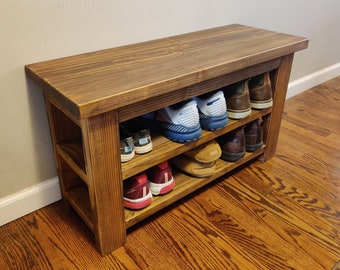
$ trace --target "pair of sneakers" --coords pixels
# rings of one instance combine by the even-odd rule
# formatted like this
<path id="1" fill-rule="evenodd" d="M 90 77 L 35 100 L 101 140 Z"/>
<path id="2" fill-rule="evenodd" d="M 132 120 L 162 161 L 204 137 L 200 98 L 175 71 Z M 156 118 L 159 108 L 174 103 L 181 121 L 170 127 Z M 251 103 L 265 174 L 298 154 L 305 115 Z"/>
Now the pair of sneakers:
<path id="1" fill-rule="evenodd" d="M 172 173 L 171 167 L 168 161 L 165 161 L 149 169 L 145 172 L 143 172 L 128 179 L 123 182 L 123 193 L 124 207 L 129 209 L 136 210 L 144 208 L 151 204 L 153 199 L 153 195 L 163 195 L 173 190 L 175 183 Z"/>
<path id="2" fill-rule="evenodd" d="M 170 106 L 164 108 L 155 112 L 144 115 L 145 118 L 152 120 L 156 127 L 160 127 L 163 134 L 170 140 L 178 142 L 189 142 L 198 139 L 202 133 L 202 129 L 209 130 L 215 130 L 223 127 L 228 123 L 228 118 L 226 108 L 226 102 L 222 91 L 218 91 L 212 94 L 210 93 Z"/>
<path id="3" fill-rule="evenodd" d="M 153 147 L 151 139 L 150 131 L 147 129 L 143 129 L 139 130 L 138 125 L 134 122 L 137 122 L 133 120 L 131 121 L 120 124 L 120 144 L 121 162 L 126 162 L 132 159 L 135 155 L 135 153 L 139 154 L 143 154 L 147 153 L 151 151 Z"/>

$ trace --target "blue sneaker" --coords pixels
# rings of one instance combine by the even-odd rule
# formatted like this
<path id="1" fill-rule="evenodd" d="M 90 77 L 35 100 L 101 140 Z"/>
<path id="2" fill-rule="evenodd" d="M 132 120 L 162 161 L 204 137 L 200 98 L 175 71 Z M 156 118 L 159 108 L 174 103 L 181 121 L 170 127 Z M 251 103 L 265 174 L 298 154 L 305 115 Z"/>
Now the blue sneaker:
<path id="1" fill-rule="evenodd" d="M 198 107 L 200 123 L 201 127 L 206 130 L 214 130 L 219 129 L 227 125 L 228 120 L 227 111 L 226 101 L 224 96 L 223 91 L 219 91 L 213 94 L 209 93 L 195 98 Z"/>
<path id="2" fill-rule="evenodd" d="M 183 102 L 170 106 L 166 107 L 153 113 L 150 113 L 143 116 L 145 118 L 150 119 L 155 121 L 155 126 L 160 127 L 163 134 L 169 139 L 173 141 L 180 142 L 186 142 L 198 139 L 202 133 L 201 127 L 199 121 L 199 117 L 196 100 L 190 100 Z"/>

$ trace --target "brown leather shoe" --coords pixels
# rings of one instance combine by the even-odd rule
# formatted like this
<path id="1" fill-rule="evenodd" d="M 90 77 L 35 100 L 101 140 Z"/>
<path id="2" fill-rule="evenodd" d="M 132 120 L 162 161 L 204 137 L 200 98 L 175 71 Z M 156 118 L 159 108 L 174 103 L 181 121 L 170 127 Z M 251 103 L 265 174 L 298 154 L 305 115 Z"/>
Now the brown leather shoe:
<path id="1" fill-rule="evenodd" d="M 261 74 L 254 77 L 250 79 L 249 84 L 249 90 L 251 107 L 255 109 L 262 109 L 266 108 L 271 107 L 273 103 L 272 98 L 272 90 L 269 72 L 266 73 L 262 74 Z"/>
<path id="2" fill-rule="evenodd" d="M 242 127 L 235 130 L 225 134 L 223 136 L 219 137 L 218 141 L 221 147 L 222 151 L 221 159 L 232 162 L 237 160 L 241 158 L 245 155 L 246 150 L 245 145 L 245 135 L 244 128 Z"/>
<path id="3" fill-rule="evenodd" d="M 246 151 L 249 152 L 253 152 L 262 147 L 263 143 L 263 133 L 261 124 L 262 120 L 263 119 L 259 119 L 257 120 L 252 122 L 248 124 L 245 128 L 246 147 Z"/>
<path id="4" fill-rule="evenodd" d="M 251 112 L 250 99 L 249 95 L 248 82 L 249 81 L 245 80 L 233 84 L 228 86 L 223 89 L 227 104 L 227 113 L 229 118 L 236 119 L 241 119 L 247 117 Z"/>

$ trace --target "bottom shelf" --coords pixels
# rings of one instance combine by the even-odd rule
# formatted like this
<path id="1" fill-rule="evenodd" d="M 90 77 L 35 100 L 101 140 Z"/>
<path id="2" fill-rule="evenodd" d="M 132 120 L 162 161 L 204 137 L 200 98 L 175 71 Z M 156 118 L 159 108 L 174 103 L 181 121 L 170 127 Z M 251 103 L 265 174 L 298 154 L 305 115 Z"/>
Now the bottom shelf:
<path id="1" fill-rule="evenodd" d="M 167 194 L 163 196 L 153 196 L 153 202 L 149 206 L 143 209 L 135 211 L 136 210 L 125 210 L 125 215 L 126 227 L 128 228 L 134 225 L 157 212 L 161 210 L 182 198 L 188 195 L 204 186 L 229 172 L 237 168 L 264 153 L 264 146 L 256 151 L 251 153 L 247 153 L 243 158 L 235 162 L 227 162 L 219 159 L 216 164 L 216 168 L 215 172 L 212 176 L 204 178 L 196 178 L 186 174 L 179 172 L 174 171 L 174 177 L 176 184 L 174 190 Z"/>
<path id="2" fill-rule="evenodd" d="M 163 196 L 155 196 L 151 205 L 141 210 L 135 211 L 125 209 L 125 213 L 126 229 L 136 224 L 177 201 L 229 172 L 233 170 L 264 153 L 264 147 L 252 153 L 247 153 L 243 158 L 235 162 L 227 162 L 222 160 L 218 160 L 216 166 L 216 171 L 212 176 L 204 178 L 197 178 L 178 172 L 174 171 L 174 178 L 176 182 L 176 185 L 173 191 Z M 69 189 L 65 193 L 65 198 L 80 216 L 91 230 L 94 231 L 94 226 L 92 212 L 87 187 L 85 184 L 81 184 Z"/>
<path id="3" fill-rule="evenodd" d="M 90 203 L 88 190 L 87 186 L 83 183 L 69 189 L 65 191 L 65 196 L 64 198 L 73 208 L 83 220 L 88 227 L 94 232 L 94 224 L 92 211 Z"/>

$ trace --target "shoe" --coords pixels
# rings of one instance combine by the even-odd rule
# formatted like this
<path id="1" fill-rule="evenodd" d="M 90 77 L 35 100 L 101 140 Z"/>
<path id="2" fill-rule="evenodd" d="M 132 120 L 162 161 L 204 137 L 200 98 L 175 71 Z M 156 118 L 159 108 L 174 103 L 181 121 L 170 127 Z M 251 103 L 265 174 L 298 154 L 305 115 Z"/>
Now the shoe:
<path id="1" fill-rule="evenodd" d="M 153 147 L 151 139 L 150 132 L 148 129 L 143 129 L 133 133 L 133 140 L 135 153 L 139 154 L 143 154 L 147 153 L 151 151 Z"/>
<path id="2" fill-rule="evenodd" d="M 244 128 L 242 127 L 230 132 L 225 134 L 222 136 L 218 138 L 220 146 L 221 146 L 222 152 L 221 158 L 226 161 L 233 162 L 238 160 L 244 156 L 246 151 L 245 144 L 245 135 Z"/>
<path id="3" fill-rule="evenodd" d="M 131 160 L 135 155 L 133 143 L 133 138 L 131 137 L 127 137 L 129 138 L 121 139 L 120 142 L 120 148 L 121 158 L 121 162 L 126 162 Z"/>
<path id="4" fill-rule="evenodd" d="M 254 77 L 249 80 L 249 87 L 250 99 L 251 107 L 255 109 L 262 109 L 266 108 L 271 107 L 273 103 L 272 98 L 272 90 L 269 72 L 266 72 L 266 73 L 258 75 Z"/>
<path id="5" fill-rule="evenodd" d="M 153 147 L 149 129 L 145 129 L 144 127 L 140 125 L 140 120 L 139 122 L 136 118 L 131 120 L 127 121 L 120 124 L 120 132 L 129 136 L 133 138 L 134 149 L 135 153 L 139 154 L 143 154 L 147 153 L 151 151 Z"/>
<path id="6" fill-rule="evenodd" d="M 136 210 L 144 208 L 151 204 L 152 200 L 152 193 L 150 192 L 148 180 L 147 176 L 145 172 L 137 175 L 123 181 L 123 203 L 125 207 L 129 209 Z"/>
<path id="7" fill-rule="evenodd" d="M 228 86 L 223 89 L 225 98 L 226 98 L 227 102 L 227 113 L 229 118 L 236 119 L 241 119 L 247 117 L 251 112 L 250 98 L 249 95 L 248 83 L 247 79 L 242 81 L 238 82 Z"/>
<path id="8" fill-rule="evenodd" d="M 120 127 L 120 144 L 121 162 L 126 162 L 131 160 L 135 155 L 134 147 L 133 138 Z"/>
<path id="9" fill-rule="evenodd" d="M 161 129 L 162 133 L 169 139 L 173 141 L 180 142 L 186 142 L 196 140 L 201 136 L 202 132 L 199 121 L 199 116 L 196 101 L 192 100 L 187 101 L 183 102 L 170 106 L 166 107 L 153 113 L 146 114 L 143 117 L 152 121 L 154 126 Z"/>
<path id="10" fill-rule="evenodd" d="M 215 161 L 220 158 L 222 153 L 221 149 L 219 145 L 216 140 L 211 140 L 211 141 L 188 151 L 182 154 L 184 155 L 199 162 L 204 163 L 210 163 Z"/>
<path id="11" fill-rule="evenodd" d="M 188 157 L 184 155 L 180 155 L 178 156 L 177 156 L 171 160 L 172 164 L 181 170 L 195 177 L 201 178 L 210 176 L 215 172 L 216 166 L 216 162 L 205 163 L 199 162 Z"/>
<path id="12" fill-rule="evenodd" d="M 168 161 L 165 161 L 153 167 L 148 170 L 147 171 L 148 178 L 149 180 L 150 190 L 153 195 L 163 195 L 173 190 L 175 183 L 170 165 Z"/>
<path id="13" fill-rule="evenodd" d="M 206 130 L 214 130 L 219 129 L 225 126 L 228 122 L 228 118 L 226 108 L 226 103 L 224 95 L 222 91 L 219 91 L 213 94 L 209 93 L 195 98 L 197 104 L 199 115 L 199 120 L 201 127 Z"/>
<path id="14" fill-rule="evenodd" d="M 253 152 L 262 147 L 263 143 L 263 133 L 261 123 L 261 119 L 257 119 L 259 120 L 254 121 L 246 126 L 245 129 L 246 147 L 246 151 L 249 152 Z"/>

